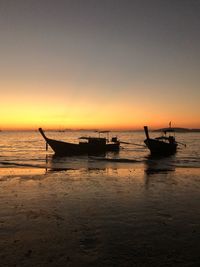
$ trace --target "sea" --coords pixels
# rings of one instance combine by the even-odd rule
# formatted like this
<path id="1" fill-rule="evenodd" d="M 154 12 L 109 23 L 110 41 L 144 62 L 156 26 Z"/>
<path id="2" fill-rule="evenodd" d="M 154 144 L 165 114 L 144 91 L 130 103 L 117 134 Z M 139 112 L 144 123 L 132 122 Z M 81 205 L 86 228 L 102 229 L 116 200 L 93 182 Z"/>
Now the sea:
<path id="1" fill-rule="evenodd" d="M 117 136 L 119 140 L 132 144 L 122 144 L 119 153 L 110 153 L 96 157 L 92 156 L 56 157 L 50 147 L 46 152 L 46 143 L 38 131 L 0 131 L 0 266 L 17 266 L 24 267 L 33 266 L 52 267 L 73 266 L 77 267 L 94 266 L 101 267 L 136 266 L 145 267 L 182 266 L 200 266 L 199 248 L 200 244 L 200 133 L 176 133 L 176 140 L 180 142 L 177 153 L 173 156 L 158 158 L 152 158 L 148 150 L 144 145 L 145 132 L 127 131 L 110 132 L 110 137 Z M 80 136 L 99 136 L 93 131 L 47 131 L 46 135 L 50 138 L 72 142 L 78 142 Z M 150 136 L 155 137 L 160 133 L 150 132 Z"/>
<path id="2" fill-rule="evenodd" d="M 143 142 L 145 138 L 143 131 L 115 132 L 110 133 L 110 138 L 113 136 L 117 136 L 119 140 L 120 140 L 131 144 L 121 144 L 120 152 L 116 153 L 110 152 L 99 158 L 85 156 L 63 157 L 54 157 L 54 154 L 50 147 L 47 152 L 44 140 L 38 131 L 4 131 L 0 133 L 1 140 L 0 145 L 1 152 L 0 157 L 0 174 L 5 174 L 11 172 L 38 172 L 54 170 L 81 169 L 93 169 L 126 168 L 139 167 L 148 172 L 152 170 L 159 171 L 175 170 L 177 168 L 200 168 L 200 133 L 176 133 L 176 140 L 181 143 L 178 147 L 178 151 L 174 156 L 157 159 L 151 158 L 150 154 Z M 98 136 L 97 134 L 91 131 L 49 131 L 46 135 L 50 138 L 63 141 L 78 143 L 81 136 Z M 158 133 L 152 132 L 150 136 L 154 137 L 158 136 Z"/>

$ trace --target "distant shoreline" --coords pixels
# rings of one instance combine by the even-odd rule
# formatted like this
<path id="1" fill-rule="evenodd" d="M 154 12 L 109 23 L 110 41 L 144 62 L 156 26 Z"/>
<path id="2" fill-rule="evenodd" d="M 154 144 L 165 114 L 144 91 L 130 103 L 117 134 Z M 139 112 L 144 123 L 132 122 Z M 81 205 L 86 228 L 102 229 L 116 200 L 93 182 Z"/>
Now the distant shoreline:
<path id="1" fill-rule="evenodd" d="M 200 129 L 196 128 L 198 129 L 181 128 L 179 127 L 175 128 L 171 128 L 176 132 L 185 133 L 197 132 L 200 132 Z M 163 132 L 169 130 L 169 128 L 160 128 L 162 129 L 153 130 L 153 132 Z"/>
<path id="2" fill-rule="evenodd" d="M 97 130 L 93 129 L 56 129 L 45 129 L 46 132 L 83 132 L 97 132 Z M 175 132 L 180 133 L 194 133 L 192 132 L 200 133 L 200 129 L 198 128 L 193 129 L 187 128 L 182 128 L 176 127 L 178 128 L 172 128 Z M 0 132 L 36 132 L 39 130 L 35 129 L 2 129 L 4 130 L 0 130 Z M 114 130 L 111 129 L 107 131 L 114 132 L 143 132 L 143 129 L 140 130 L 136 129 L 123 130 L 118 130 L 114 129 Z M 158 129 L 149 129 L 150 132 L 163 132 L 168 130 L 170 128 L 162 128 Z"/>

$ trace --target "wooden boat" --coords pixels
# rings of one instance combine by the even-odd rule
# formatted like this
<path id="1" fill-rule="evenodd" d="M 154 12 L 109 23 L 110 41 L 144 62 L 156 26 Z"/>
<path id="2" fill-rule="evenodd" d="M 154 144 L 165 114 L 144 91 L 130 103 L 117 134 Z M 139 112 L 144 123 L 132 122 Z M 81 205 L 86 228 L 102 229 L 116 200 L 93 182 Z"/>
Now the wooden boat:
<path id="1" fill-rule="evenodd" d="M 178 143 L 176 142 L 175 138 L 176 137 L 171 135 L 167 136 L 166 137 L 167 132 L 173 132 L 173 129 L 171 128 L 167 129 L 169 130 L 164 131 L 164 135 L 153 139 L 149 137 L 148 128 L 147 126 L 144 126 L 144 130 L 145 132 L 146 138 L 144 141 L 144 142 L 150 151 L 152 155 L 172 155 L 176 153 Z"/>
<path id="2" fill-rule="evenodd" d="M 79 143 L 72 143 L 51 139 L 47 137 L 42 129 L 43 128 L 39 128 L 39 131 L 45 140 L 46 142 L 47 147 L 50 146 L 55 153 L 55 155 L 64 156 L 72 155 L 89 154 L 93 155 L 107 152 L 108 151 L 118 151 L 120 148 L 120 143 L 117 138 L 118 137 L 113 137 L 110 142 L 109 142 L 107 138 L 101 137 L 82 137 L 78 138 L 80 139 Z M 99 134 L 101 133 L 103 132 L 99 132 Z"/>

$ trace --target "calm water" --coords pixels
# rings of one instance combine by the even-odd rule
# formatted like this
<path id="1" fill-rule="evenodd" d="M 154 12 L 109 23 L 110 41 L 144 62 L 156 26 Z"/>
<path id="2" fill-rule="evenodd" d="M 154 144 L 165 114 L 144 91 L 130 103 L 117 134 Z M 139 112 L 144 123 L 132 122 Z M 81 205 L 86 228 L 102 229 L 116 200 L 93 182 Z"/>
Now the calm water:
<path id="1" fill-rule="evenodd" d="M 16 168 L 16 172 L 20 168 L 29 168 L 50 170 L 73 169 L 93 169 L 120 168 L 132 168 L 134 164 L 135 166 L 140 167 L 147 171 L 160 170 L 173 170 L 181 167 L 185 168 L 189 167 L 196 168 L 200 168 L 200 133 L 177 133 L 176 136 L 177 141 L 184 143 L 186 147 L 180 145 L 176 155 L 167 158 L 154 160 L 149 157 L 149 151 L 143 146 L 144 134 L 143 132 L 116 132 L 112 135 L 117 135 L 121 141 L 140 144 L 142 146 L 128 145 L 123 144 L 119 153 L 108 153 L 105 158 L 116 159 L 119 161 L 118 162 L 94 160 L 94 158 L 89 158 L 86 156 L 57 158 L 53 157 L 53 153 L 50 148 L 46 153 L 45 148 L 45 143 L 39 132 L 5 132 L 0 132 L 1 140 L 0 146 L 1 150 L 0 161 L 1 174 L 8 172 L 8 168 Z M 47 132 L 47 136 L 51 138 L 73 142 L 78 142 L 78 137 L 87 135 L 88 136 L 95 136 L 95 133 L 89 132 L 79 132 Z M 124 163 L 124 159 L 130 159 L 134 162 Z M 151 132 L 151 136 L 156 136 L 157 134 Z"/>

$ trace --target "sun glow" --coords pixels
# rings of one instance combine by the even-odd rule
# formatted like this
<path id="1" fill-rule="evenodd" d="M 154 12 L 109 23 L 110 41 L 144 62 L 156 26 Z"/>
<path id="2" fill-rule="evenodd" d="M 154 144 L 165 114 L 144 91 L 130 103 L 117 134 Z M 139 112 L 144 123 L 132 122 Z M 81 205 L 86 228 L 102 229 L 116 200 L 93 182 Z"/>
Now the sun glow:
<path id="1" fill-rule="evenodd" d="M 179 127 L 188 127 L 195 128 L 199 127 L 198 122 L 198 115 L 193 108 L 185 114 L 184 111 L 184 106 L 179 106 L 175 103 L 171 103 L 170 110 L 168 107 L 168 102 L 164 103 L 158 99 L 156 104 L 141 93 L 143 89 L 133 85 L 132 90 L 128 90 L 128 93 L 121 91 L 113 96 L 105 96 L 101 94 L 100 88 L 84 88 L 84 93 L 80 92 L 82 88 L 75 88 L 69 84 L 65 87 L 59 84 L 53 86 L 45 85 L 45 91 L 43 86 L 39 85 L 29 85 L 20 83 L 17 85 L 9 84 L 4 92 L 1 96 L 0 104 L 1 106 L 1 122 L 0 129 L 36 129 L 40 127 L 51 129 L 63 129 L 67 128 L 74 129 L 105 129 L 128 130 L 133 129 L 142 130 L 144 125 L 148 125 L 152 128 L 166 127 L 169 121 L 173 121 L 174 126 Z M 179 107 L 179 112 L 175 112 Z M 75 94 L 78 90 L 79 94 Z M 15 94 L 10 93 L 15 91 Z"/>
<path id="2" fill-rule="evenodd" d="M 133 129 L 142 129 L 145 124 L 149 125 L 153 128 L 160 127 L 165 127 L 171 119 L 170 115 L 173 117 L 173 121 L 175 125 L 185 127 L 185 118 L 171 114 L 158 114 L 153 110 L 143 109 L 142 111 L 135 105 L 132 107 L 124 105 L 118 106 L 112 105 L 108 107 L 104 107 L 100 108 L 90 104 L 89 103 L 81 105 L 68 105 L 67 109 L 64 105 L 57 106 L 51 104 L 45 106 L 41 105 L 19 103 L 17 104 L 11 103 L 11 107 L 9 109 L 1 106 L 2 111 L 1 112 L 2 116 L 1 123 L 1 129 L 35 129 L 39 127 L 49 128 L 56 129 L 54 128 L 91 129 L 126 129 L 124 130 Z M 190 126 L 195 128 L 196 124 L 195 118 L 194 121 L 190 121 Z"/>

